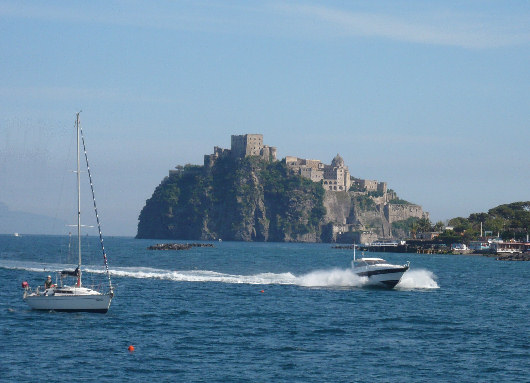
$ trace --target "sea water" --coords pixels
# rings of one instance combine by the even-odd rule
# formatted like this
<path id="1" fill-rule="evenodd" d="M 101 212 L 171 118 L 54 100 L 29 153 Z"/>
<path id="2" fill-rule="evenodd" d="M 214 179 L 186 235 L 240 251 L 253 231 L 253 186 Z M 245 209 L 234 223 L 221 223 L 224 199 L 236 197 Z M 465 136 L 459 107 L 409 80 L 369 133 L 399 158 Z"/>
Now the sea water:
<path id="1" fill-rule="evenodd" d="M 107 238 L 105 242 L 115 294 L 108 314 L 39 312 L 30 310 L 22 299 L 21 281 L 28 281 L 32 288 L 44 283 L 45 275 L 73 266 L 77 261 L 68 238 L 57 236 L 0 236 L 0 279 L 2 286 L 0 305 L 0 382 L 70 381 L 97 382 L 506 382 L 529 382 L 529 262 L 498 262 L 491 258 L 472 256 L 397 254 L 368 254 L 399 264 L 411 261 L 411 267 L 394 290 L 370 288 L 349 269 L 352 251 L 332 249 L 329 244 L 302 244 L 215 242 L 213 248 L 195 248 L 185 251 L 149 251 L 146 247 L 163 241 Z M 98 239 L 90 237 L 84 244 L 85 283 L 105 282 L 102 256 L 98 254 Z"/>

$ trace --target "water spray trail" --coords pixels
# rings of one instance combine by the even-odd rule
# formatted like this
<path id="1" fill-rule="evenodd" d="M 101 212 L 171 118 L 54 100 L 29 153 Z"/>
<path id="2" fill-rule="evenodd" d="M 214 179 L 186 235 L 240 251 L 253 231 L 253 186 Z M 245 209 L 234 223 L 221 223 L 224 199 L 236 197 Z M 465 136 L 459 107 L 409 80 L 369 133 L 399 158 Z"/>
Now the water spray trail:
<path id="1" fill-rule="evenodd" d="M 109 270 L 112 276 L 145 279 L 155 279 L 182 282 L 216 282 L 234 284 L 279 285 L 296 285 L 305 287 L 338 288 L 362 287 L 368 284 L 368 278 L 358 276 L 350 269 L 339 269 L 319 270 L 298 276 L 289 272 L 283 273 L 260 273 L 253 275 L 245 275 L 229 274 L 206 270 L 171 270 L 141 267 L 115 267 Z M 427 270 L 410 270 L 405 273 L 396 288 L 401 290 L 422 289 L 435 289 L 439 288 L 434 274 Z M 0 260 L 0 267 L 6 269 L 15 269 L 36 272 L 53 272 L 71 268 L 73 265 L 55 264 L 46 264 L 34 262 L 25 262 Z M 84 272 L 103 275 L 106 271 L 102 268 L 88 266 Z"/>

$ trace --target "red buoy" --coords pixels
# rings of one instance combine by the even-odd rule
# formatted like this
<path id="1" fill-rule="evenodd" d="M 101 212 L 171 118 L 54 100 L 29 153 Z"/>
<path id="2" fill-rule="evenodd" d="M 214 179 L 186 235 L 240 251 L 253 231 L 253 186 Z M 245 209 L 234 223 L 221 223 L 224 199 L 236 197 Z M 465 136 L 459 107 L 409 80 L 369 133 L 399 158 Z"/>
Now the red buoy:
<path id="1" fill-rule="evenodd" d="M 129 345 L 128 350 L 130 352 L 136 351 L 135 350 L 135 349 L 133 345 Z"/>
<path id="2" fill-rule="evenodd" d="M 261 290 L 260 293 L 264 293 L 264 290 Z"/>

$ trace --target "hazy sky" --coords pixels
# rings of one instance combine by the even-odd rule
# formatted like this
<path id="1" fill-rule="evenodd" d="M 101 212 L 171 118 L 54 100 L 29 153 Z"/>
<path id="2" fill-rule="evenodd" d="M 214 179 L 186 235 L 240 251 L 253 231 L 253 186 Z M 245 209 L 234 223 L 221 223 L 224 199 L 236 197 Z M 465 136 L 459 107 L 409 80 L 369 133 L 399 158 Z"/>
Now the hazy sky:
<path id="1" fill-rule="evenodd" d="M 139 212 L 156 187 L 173 166 L 187 163 L 202 164 L 204 154 L 212 153 L 214 146 L 230 147 L 230 134 L 263 133 L 265 144 L 278 147 L 278 157 L 289 155 L 329 161 L 340 152 L 353 176 L 384 181 L 404 199 L 421 204 L 434 221 L 485 211 L 500 204 L 530 199 L 530 1 L 410 1 L 105 1 L 82 2 L 62 1 L 0 1 L 0 201 L 12 211 L 29 212 L 73 222 L 74 121 L 76 112 L 81 110 L 104 232 L 108 235 L 135 235 Z"/>

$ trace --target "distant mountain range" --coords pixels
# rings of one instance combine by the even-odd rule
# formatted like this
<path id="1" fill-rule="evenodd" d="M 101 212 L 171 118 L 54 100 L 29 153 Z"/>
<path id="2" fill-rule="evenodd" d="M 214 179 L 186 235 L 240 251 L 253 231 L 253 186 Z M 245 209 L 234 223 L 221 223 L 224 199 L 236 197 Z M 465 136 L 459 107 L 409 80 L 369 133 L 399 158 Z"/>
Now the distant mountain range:
<path id="1" fill-rule="evenodd" d="M 65 234 L 67 222 L 59 219 L 43 215 L 19 211 L 13 211 L 4 203 L 0 201 L 0 233 L 5 234 L 11 234 L 15 233 L 26 234 Z"/>

